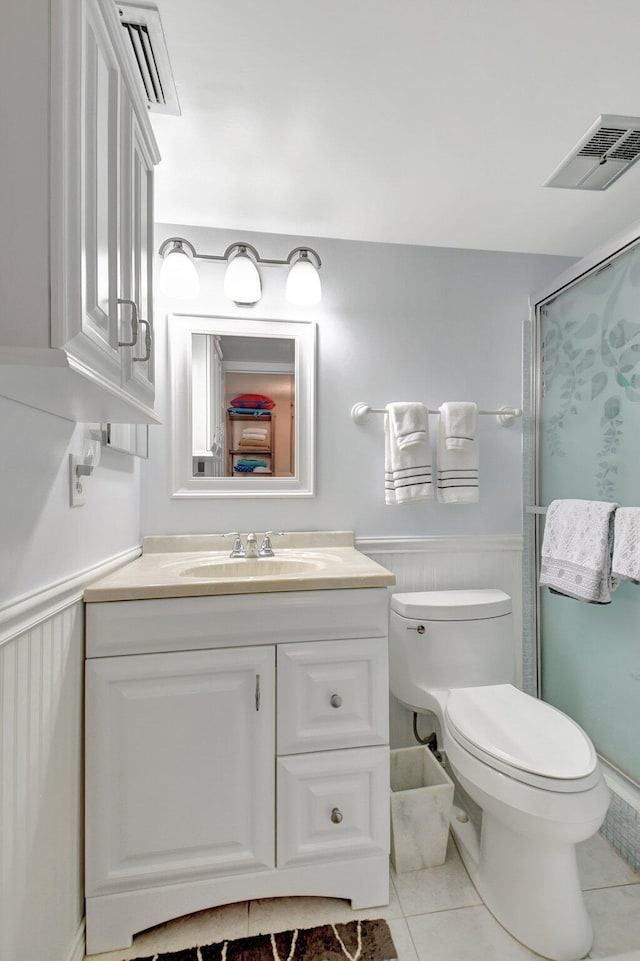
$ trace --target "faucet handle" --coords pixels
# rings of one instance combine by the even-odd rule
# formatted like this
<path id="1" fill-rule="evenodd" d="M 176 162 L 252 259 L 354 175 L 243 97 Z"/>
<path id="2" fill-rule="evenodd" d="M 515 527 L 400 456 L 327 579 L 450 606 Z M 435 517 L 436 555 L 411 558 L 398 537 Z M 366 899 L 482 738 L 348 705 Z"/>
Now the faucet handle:
<path id="1" fill-rule="evenodd" d="M 233 537 L 235 538 L 230 557 L 245 557 L 245 552 L 239 532 L 229 532 L 222 535 L 224 537 Z"/>
<path id="2" fill-rule="evenodd" d="M 267 531 L 265 533 L 263 541 L 259 551 L 260 556 L 274 556 L 270 536 L 284 536 L 285 532 L 275 531 Z"/>

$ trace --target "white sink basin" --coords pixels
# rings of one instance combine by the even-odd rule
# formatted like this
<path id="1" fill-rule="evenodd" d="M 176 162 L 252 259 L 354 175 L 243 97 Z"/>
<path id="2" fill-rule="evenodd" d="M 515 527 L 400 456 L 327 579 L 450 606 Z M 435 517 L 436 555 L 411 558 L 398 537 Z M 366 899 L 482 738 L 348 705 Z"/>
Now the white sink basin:
<path id="1" fill-rule="evenodd" d="M 327 566 L 327 561 L 323 558 L 275 558 L 239 558 L 235 559 L 223 558 L 187 568 L 181 572 L 181 576 L 212 579 L 229 577 L 238 578 L 268 576 L 288 576 L 318 571 Z"/>

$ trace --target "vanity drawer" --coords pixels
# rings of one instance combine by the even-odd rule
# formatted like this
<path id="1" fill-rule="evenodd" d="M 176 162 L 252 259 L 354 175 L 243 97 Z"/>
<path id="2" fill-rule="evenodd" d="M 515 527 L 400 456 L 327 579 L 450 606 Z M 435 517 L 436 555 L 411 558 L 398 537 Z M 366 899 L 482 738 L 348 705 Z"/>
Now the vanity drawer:
<path id="1" fill-rule="evenodd" d="M 332 641 L 280 644 L 277 649 L 278 706 L 277 716 L 277 754 L 282 755 L 388 743 L 388 650 L 386 637 Z"/>
<path id="2" fill-rule="evenodd" d="M 283 867 L 323 861 L 389 853 L 389 747 L 372 747 L 279 758 L 277 764 L 277 867 Z"/>

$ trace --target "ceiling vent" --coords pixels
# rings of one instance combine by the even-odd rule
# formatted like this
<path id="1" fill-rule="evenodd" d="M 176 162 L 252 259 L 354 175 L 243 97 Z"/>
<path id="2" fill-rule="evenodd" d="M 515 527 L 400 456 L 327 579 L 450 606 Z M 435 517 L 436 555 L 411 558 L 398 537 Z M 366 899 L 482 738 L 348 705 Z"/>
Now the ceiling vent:
<path id="1" fill-rule="evenodd" d="M 139 79 L 142 93 L 150 111 L 180 116 L 180 110 L 158 7 L 141 2 L 117 4 L 120 21 L 125 32 L 127 45 L 131 52 L 135 71 Z"/>
<path id="2" fill-rule="evenodd" d="M 605 190 L 627 170 L 640 157 L 640 118 L 614 115 L 601 115 L 544 185 L 548 187 L 589 190 Z"/>

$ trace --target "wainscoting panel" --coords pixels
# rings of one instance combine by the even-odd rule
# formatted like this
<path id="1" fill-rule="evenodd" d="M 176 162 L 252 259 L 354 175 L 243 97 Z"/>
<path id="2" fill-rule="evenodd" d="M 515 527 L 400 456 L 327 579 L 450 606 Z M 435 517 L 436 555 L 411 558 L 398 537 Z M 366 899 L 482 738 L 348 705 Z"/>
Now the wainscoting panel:
<path id="1" fill-rule="evenodd" d="M 513 604 L 516 683 L 521 684 L 522 646 L 522 537 L 518 535 L 488 535 L 484 536 L 446 536 L 411 538 L 363 538 L 357 540 L 356 547 L 396 575 L 396 586 L 389 589 L 390 593 L 432 590 L 476 588 L 492 588 L 501 589 L 511 596 Z M 391 696 L 390 709 L 391 747 L 400 747 L 414 745 L 412 713 Z M 428 717 L 420 718 L 420 735 L 426 735 L 434 729 Z"/>
<path id="2" fill-rule="evenodd" d="M 82 591 L 85 584 L 140 554 L 139 547 L 70 578 L 0 608 L 0 958 L 4 961 L 79 961 L 84 955 L 83 917 L 82 778 L 84 627 Z"/>
<path id="3" fill-rule="evenodd" d="M 46 959 L 66 959 L 71 941 L 83 917 L 81 823 L 83 617 L 81 601 L 72 605 L 0 647 L 0 721 L 2 736 L 0 784 L 2 891 L 1 901 L 4 917 L 0 926 L 0 956 L 11 961 L 42 961 Z"/>

